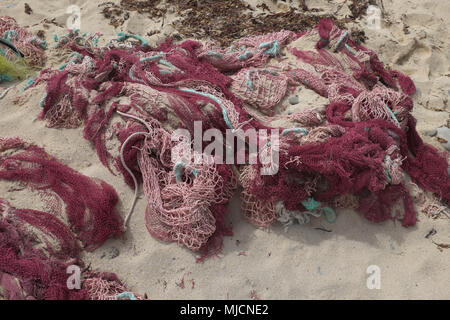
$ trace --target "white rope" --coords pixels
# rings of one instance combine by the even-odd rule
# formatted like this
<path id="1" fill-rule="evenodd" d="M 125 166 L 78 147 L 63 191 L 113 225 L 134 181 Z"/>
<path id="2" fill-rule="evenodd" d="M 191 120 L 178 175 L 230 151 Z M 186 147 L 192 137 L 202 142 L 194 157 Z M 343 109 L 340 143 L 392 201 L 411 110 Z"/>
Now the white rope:
<path id="1" fill-rule="evenodd" d="M 3 91 L 0 95 L 0 99 L 1 99 L 6 95 L 9 90 L 15 87 L 15 85 L 13 85 L 9 87 Z"/>

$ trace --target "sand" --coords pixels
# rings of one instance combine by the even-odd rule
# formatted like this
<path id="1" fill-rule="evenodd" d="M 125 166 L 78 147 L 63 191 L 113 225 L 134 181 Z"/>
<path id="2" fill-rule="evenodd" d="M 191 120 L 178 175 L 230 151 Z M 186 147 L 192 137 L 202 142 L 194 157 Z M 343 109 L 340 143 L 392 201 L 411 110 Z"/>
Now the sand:
<path id="1" fill-rule="evenodd" d="M 225 238 L 223 253 L 202 263 L 196 263 L 196 254 L 175 244 L 163 243 L 149 236 L 144 223 L 145 201 L 141 197 L 138 201 L 127 232 L 121 239 L 108 241 L 94 252 L 85 254 L 85 261 L 93 267 L 117 273 L 130 289 L 154 299 L 247 299 L 259 297 L 265 299 L 450 299 L 450 249 L 439 250 L 432 240 L 438 243 L 450 243 L 450 219 L 432 219 L 419 212 L 417 227 L 405 229 L 399 223 L 389 222 L 374 224 L 350 210 L 338 210 L 337 222 L 330 224 L 323 219 L 315 219 L 310 225 L 294 225 L 285 232 L 284 227 L 276 222 L 270 229 L 258 229 L 244 220 L 240 212 L 239 197 L 237 193 L 229 207 L 228 221 L 232 224 L 234 236 Z M 439 0 L 383 0 L 384 14 L 380 30 L 372 30 L 365 26 L 365 19 L 354 22 L 364 29 L 368 38 L 365 45 L 379 54 L 381 60 L 390 66 L 407 74 L 415 81 L 418 91 L 414 97 L 414 115 L 418 120 L 418 132 L 439 128 L 449 123 L 448 99 L 450 76 L 449 66 L 450 52 L 449 22 L 450 2 Z M 36 118 L 40 110 L 38 105 L 44 89 L 40 87 L 26 92 L 30 99 L 21 107 L 11 102 L 20 94 L 21 83 L 1 100 L 0 136 L 17 136 L 45 147 L 48 153 L 55 156 L 72 168 L 86 175 L 102 179 L 116 188 L 121 201 L 117 207 L 124 217 L 134 193 L 119 176 L 114 176 L 100 163 L 92 146 L 82 138 L 81 129 L 49 129 Z M 81 31 L 99 31 L 104 34 L 100 46 L 120 31 L 130 31 L 143 35 L 159 26 L 161 21 L 148 18 L 135 12 L 130 13 L 130 19 L 122 26 L 114 30 L 100 13 L 97 1 L 55 1 L 49 0 L 27 1 L 34 12 L 30 15 L 24 12 L 24 1 L 0 0 L 0 14 L 14 17 L 21 25 L 28 26 L 34 33 L 42 29 L 43 19 L 54 19 L 64 25 L 68 15 L 64 12 L 71 3 L 81 7 Z M 341 17 L 349 14 L 348 5 L 345 1 L 306 0 L 308 8 L 318 8 Z M 32 208 L 38 206 L 23 194 L 7 192 L 7 184 L 1 182 L 0 194 L 15 206 Z M 367 268 L 372 265 L 379 266 L 381 283 L 379 289 L 369 289 L 366 284 L 368 276 Z M 45 36 L 50 44 L 53 32 L 61 36 L 66 30 L 52 23 Z M 164 35 L 174 31 L 167 24 L 160 34 L 149 37 L 151 44 L 162 40 Z M 58 67 L 62 60 L 48 51 L 50 56 L 46 67 Z M 434 137 L 424 136 L 424 140 L 441 149 L 443 145 Z M 286 10 L 286 5 L 267 2 L 271 10 Z M 424 238 L 433 227 L 437 232 L 433 237 Z M 254 7 L 263 1 L 247 1 Z M 309 99 L 300 92 L 300 100 Z M 326 232 L 315 228 L 324 228 L 332 231 Z"/>

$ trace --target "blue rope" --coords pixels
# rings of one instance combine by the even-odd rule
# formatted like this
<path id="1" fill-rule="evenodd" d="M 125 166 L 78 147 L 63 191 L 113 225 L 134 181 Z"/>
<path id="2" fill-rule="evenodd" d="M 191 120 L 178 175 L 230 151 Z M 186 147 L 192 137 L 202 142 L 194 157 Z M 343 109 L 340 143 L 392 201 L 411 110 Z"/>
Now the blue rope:
<path id="1" fill-rule="evenodd" d="M 180 161 L 175 164 L 174 169 L 173 169 L 176 180 L 178 182 L 182 181 L 182 169 L 183 169 L 187 166 L 182 162 Z M 198 172 L 196 169 L 192 169 L 192 174 L 196 177 L 198 176 Z"/>
<path id="2" fill-rule="evenodd" d="M 162 76 L 163 75 L 172 74 L 174 72 L 170 71 L 172 70 L 162 69 L 160 67 L 159 72 Z"/>
<path id="3" fill-rule="evenodd" d="M 47 98 L 47 93 L 44 93 L 44 94 L 40 101 L 39 105 L 42 109 L 44 105 Z"/>
<path id="4" fill-rule="evenodd" d="M 389 183 L 393 182 L 392 181 L 391 177 L 387 168 L 384 168 L 384 172 L 386 179 L 388 182 Z M 386 155 L 384 159 L 384 161 L 385 161 L 387 165 L 389 165 L 393 162 L 392 161 L 389 155 Z"/>
<path id="5" fill-rule="evenodd" d="M 67 63 L 63 63 L 59 68 L 60 71 L 63 71 L 65 68 L 70 62 L 65 62 Z"/>
<path id="6" fill-rule="evenodd" d="M 176 180 L 178 182 L 182 181 L 182 174 L 181 170 L 185 168 L 185 164 L 182 162 L 177 162 L 174 167 L 174 169 L 173 169 Z"/>
<path id="7" fill-rule="evenodd" d="M 345 47 L 351 54 L 356 55 L 356 51 L 352 48 L 346 43 L 345 43 L 344 47 L 345 45 Z"/>
<path id="8" fill-rule="evenodd" d="M 269 73 L 273 75 L 277 75 L 279 74 L 275 72 L 270 70 L 265 69 L 261 70 L 259 70 L 253 69 L 255 70 L 250 70 L 246 71 L 247 85 L 251 91 L 252 89 L 253 91 L 253 83 L 251 79 L 251 73 L 256 72 L 258 72 Z"/>
<path id="9" fill-rule="evenodd" d="M 147 61 L 153 61 L 158 60 L 158 63 L 166 66 L 176 70 L 181 73 L 183 73 L 185 72 L 181 70 L 171 63 L 165 59 L 162 58 L 166 55 L 163 52 L 157 55 L 143 58 L 140 59 L 140 63 L 143 63 Z M 159 72 L 162 74 L 170 74 L 173 72 L 170 70 L 165 70 L 161 68 L 160 67 Z"/>
<path id="10" fill-rule="evenodd" d="M 72 52 L 68 57 L 70 58 L 75 57 L 81 60 L 85 57 L 81 54 L 77 52 Z"/>
<path id="11" fill-rule="evenodd" d="M 253 83 L 250 77 L 250 74 L 254 72 L 254 70 L 248 70 L 249 71 L 246 71 L 247 85 L 251 91 L 252 90 L 254 89 L 253 87 Z"/>
<path id="12" fill-rule="evenodd" d="M 228 115 L 227 111 L 225 107 L 218 98 L 213 95 L 206 93 L 196 91 L 192 89 L 186 88 L 179 88 L 179 90 L 196 94 L 209 98 L 216 102 L 221 108 L 223 117 L 226 124 L 230 129 L 234 129 L 234 126 L 232 125 Z"/>
<path id="13" fill-rule="evenodd" d="M 37 43 L 38 46 L 45 50 L 47 49 L 47 43 L 44 39 L 44 41 L 39 40 L 35 37 L 34 36 L 30 42 L 33 43 Z"/>
<path id="14" fill-rule="evenodd" d="M 157 55 L 143 58 L 140 59 L 140 63 L 143 63 L 147 61 L 152 61 L 157 60 L 163 57 L 162 53 Z"/>
<path id="15" fill-rule="evenodd" d="M 332 209 L 328 207 L 326 207 L 322 208 L 323 213 L 324 211 L 325 219 L 330 223 L 334 223 L 336 220 L 336 214 L 333 209 Z"/>
<path id="16" fill-rule="evenodd" d="M 303 135 L 301 136 L 305 136 L 309 133 L 307 129 L 303 128 L 290 128 L 288 129 L 284 129 L 282 132 L 282 136 L 283 136 L 290 132 L 299 132 Z"/>
<path id="17" fill-rule="evenodd" d="M 13 80 L 13 78 L 9 75 L 4 74 L 0 74 L 0 82 L 6 81 L 7 82 L 12 82 Z"/>
<path id="18" fill-rule="evenodd" d="M 168 61 L 164 59 L 161 59 L 157 62 L 160 64 L 167 66 L 176 70 L 180 72 L 180 73 L 184 73 L 183 71 L 178 68 Z"/>
<path id="19" fill-rule="evenodd" d="M 265 42 L 260 44 L 259 47 L 259 48 L 263 48 L 270 47 L 264 51 L 263 52 L 263 53 L 273 57 L 280 55 L 280 50 L 278 42 L 275 40 L 271 41 L 273 42 Z"/>
<path id="20" fill-rule="evenodd" d="M 221 54 L 214 51 L 211 51 L 211 50 L 207 52 L 207 53 L 208 56 L 212 56 L 216 57 L 220 59 L 222 58 L 222 55 Z"/>

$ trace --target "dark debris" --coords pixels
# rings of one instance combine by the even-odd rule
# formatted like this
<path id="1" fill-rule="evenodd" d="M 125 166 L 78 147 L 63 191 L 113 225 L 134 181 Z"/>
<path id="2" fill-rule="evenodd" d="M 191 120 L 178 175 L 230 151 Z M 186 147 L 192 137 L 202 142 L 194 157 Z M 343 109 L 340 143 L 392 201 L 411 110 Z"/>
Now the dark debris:
<path id="1" fill-rule="evenodd" d="M 316 10 L 308 9 L 304 1 L 300 1 L 300 6 L 296 8 L 291 8 L 289 12 L 271 13 L 266 6 L 264 12 L 258 13 L 248 4 L 241 0 L 139 0 L 121 0 L 120 6 L 108 1 L 98 6 L 103 7 L 102 12 L 106 19 L 110 19 L 110 24 L 116 27 L 122 25 L 128 17 L 124 15 L 130 11 L 136 11 L 147 15 L 151 18 L 163 18 L 169 9 L 180 17 L 172 26 L 185 38 L 208 39 L 214 40 L 221 46 L 227 46 L 238 39 L 252 35 L 258 35 L 285 30 L 300 32 L 313 28 L 323 18 L 332 18 L 340 28 L 344 28 L 346 23 L 352 20 L 352 18 L 336 19 L 329 14 L 323 14 Z M 367 7 L 372 0 L 355 1 L 351 4 L 353 16 L 359 16 Z M 357 42 L 364 42 L 365 37 L 363 32 L 357 31 Z"/>
<path id="2" fill-rule="evenodd" d="M 32 13 L 33 13 L 33 11 L 27 2 L 26 4 L 25 2 L 24 7 L 25 13 L 29 15 Z"/>

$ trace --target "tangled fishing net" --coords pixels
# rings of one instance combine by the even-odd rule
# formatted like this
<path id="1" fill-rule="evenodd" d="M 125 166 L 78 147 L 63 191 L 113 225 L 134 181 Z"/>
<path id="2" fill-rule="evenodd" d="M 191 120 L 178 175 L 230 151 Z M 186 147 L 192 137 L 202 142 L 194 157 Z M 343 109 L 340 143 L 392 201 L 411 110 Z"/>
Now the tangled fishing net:
<path id="1" fill-rule="evenodd" d="M 321 216 L 331 223 L 336 219 L 335 208 L 354 208 L 369 220 L 377 222 L 398 218 L 405 227 L 414 225 L 417 219 L 412 199 L 404 181 L 405 172 L 419 186 L 434 193 L 443 201 L 450 201 L 450 180 L 448 176 L 446 155 L 423 143 L 415 128 L 416 121 L 411 114 L 413 102 L 410 96 L 416 91 L 412 80 L 399 72 L 385 68 L 374 52 L 352 41 L 347 31 L 339 28 L 329 19 L 324 19 L 311 31 L 299 33 L 284 31 L 241 39 L 227 48 L 220 48 L 213 42 L 201 43 L 189 40 L 176 44 L 168 40 L 155 49 L 138 35 L 122 33 L 104 47 L 98 47 L 92 35 L 80 35 L 73 31 L 58 41 L 58 47 L 69 50 L 68 62 L 58 70 L 44 69 L 31 87 L 45 86 L 40 117 L 51 128 L 70 128 L 84 126 L 83 136 L 95 146 L 102 163 L 114 173 L 122 173 L 126 182 L 137 191 L 139 182 L 143 184 L 146 201 L 146 225 L 152 235 L 164 241 L 176 242 L 194 250 L 200 250 L 205 256 L 220 250 L 223 236 L 232 232 L 225 222 L 226 205 L 238 183 L 243 189 L 241 195 L 243 215 L 253 224 L 265 227 L 277 220 L 288 226 L 294 222 L 304 223 Z M 275 146 L 270 144 L 275 133 L 279 134 L 279 163 L 275 174 L 261 176 L 260 172 L 266 165 L 261 163 L 232 166 L 211 161 L 208 156 L 192 152 L 190 156 L 178 162 L 171 161 L 171 152 L 178 142 L 172 140 L 174 130 L 182 128 L 193 134 L 195 121 L 201 121 L 203 130 L 214 128 L 223 134 L 229 128 L 239 135 L 253 129 L 275 129 L 265 138 L 261 138 L 262 151 L 271 154 Z M 286 95 L 297 87 L 313 91 L 328 102 L 323 105 L 299 108 L 288 113 L 282 105 Z M 206 160 L 199 164 L 193 160 L 199 156 Z M 134 206 L 134 199 L 125 225 Z"/>
<path id="2" fill-rule="evenodd" d="M 28 190 L 35 204 L 41 203 L 42 210 L 15 207 L 4 199 L 0 199 L 0 294 L 8 299 L 110 299 L 119 293 L 126 292 L 125 288 L 115 275 L 84 270 L 81 275 L 83 280 L 80 290 L 69 289 L 67 282 L 68 278 L 67 269 L 72 264 L 84 269 L 84 264 L 80 257 L 82 250 L 94 250 L 110 237 L 119 237 L 123 231 L 122 220 L 115 208 L 118 198 L 114 189 L 104 182 L 84 176 L 62 164 L 39 147 L 25 142 L 18 138 L 0 138 L 0 179 L 10 186 L 8 191 L 22 192 Z"/>

